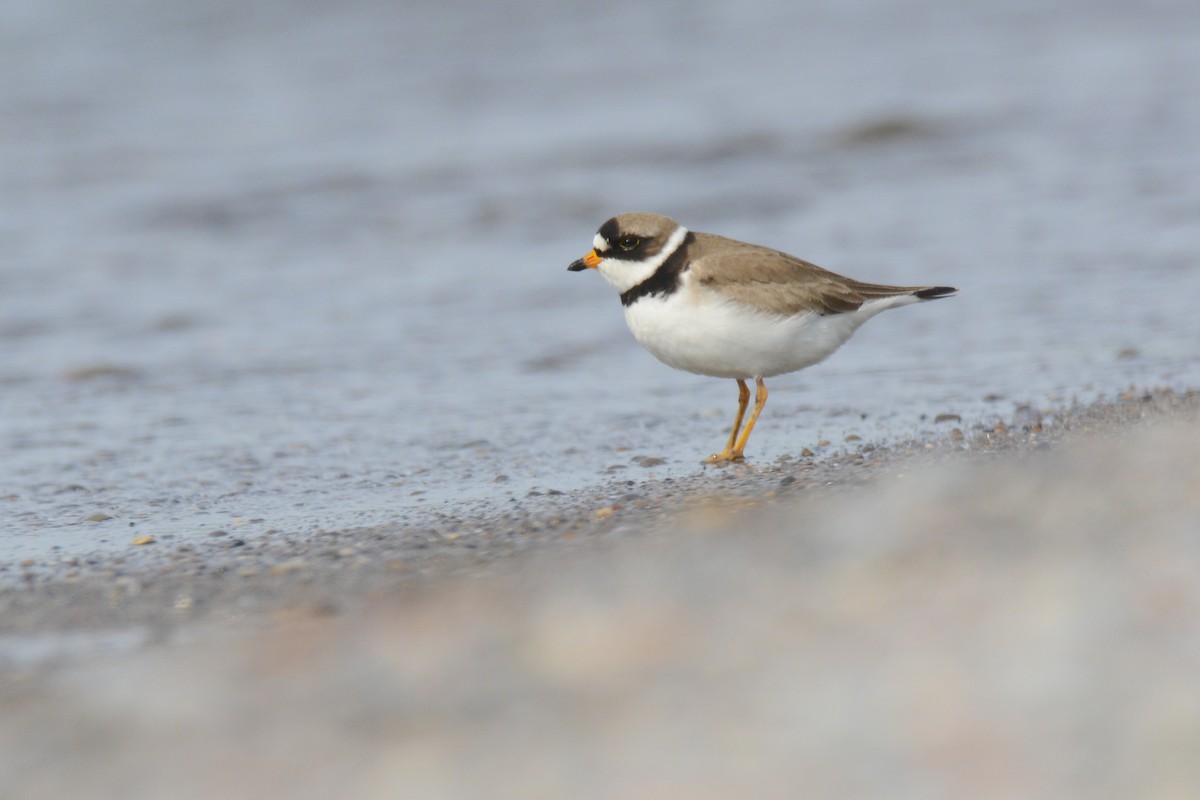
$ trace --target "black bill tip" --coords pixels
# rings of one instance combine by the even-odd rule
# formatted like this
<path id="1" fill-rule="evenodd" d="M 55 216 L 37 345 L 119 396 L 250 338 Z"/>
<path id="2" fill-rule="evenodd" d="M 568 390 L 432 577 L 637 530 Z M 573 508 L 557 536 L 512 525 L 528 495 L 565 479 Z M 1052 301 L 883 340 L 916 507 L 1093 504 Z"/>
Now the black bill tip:
<path id="1" fill-rule="evenodd" d="M 931 287 L 914 292 L 915 296 L 923 300 L 934 299 L 950 296 L 956 293 L 958 289 L 951 287 L 940 286 L 938 287 Z"/>
<path id="2" fill-rule="evenodd" d="M 567 269 L 570 271 L 581 271 L 587 269 L 587 265 L 585 264 L 583 259 L 578 259 L 570 264 Z"/>

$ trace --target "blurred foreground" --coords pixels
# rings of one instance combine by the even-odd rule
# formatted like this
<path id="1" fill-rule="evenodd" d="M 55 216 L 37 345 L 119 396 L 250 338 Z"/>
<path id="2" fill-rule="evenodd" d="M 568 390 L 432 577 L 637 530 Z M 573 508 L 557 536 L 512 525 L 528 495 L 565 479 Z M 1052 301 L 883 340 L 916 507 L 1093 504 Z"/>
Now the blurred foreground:
<path id="1" fill-rule="evenodd" d="M 364 614 L 306 618 L 256 637 L 225 635 L 10 680 L 0 700 L 0 767 L 11 798 L 56 797 L 657 798 L 774 797 L 1001 798 L 1190 798 L 1200 794 L 1200 625 L 1200 398 L 1193 394 L 1158 403 L 1154 424 L 1129 426 L 1139 407 L 1129 403 L 1078 424 L 1090 430 L 1057 448 L 1034 447 L 875 478 L 867 487 L 764 503 L 754 512 L 733 514 L 716 499 L 662 519 L 648 512 L 644 529 L 597 546 L 544 546 L 487 575 L 407 586 L 374 599 Z"/>

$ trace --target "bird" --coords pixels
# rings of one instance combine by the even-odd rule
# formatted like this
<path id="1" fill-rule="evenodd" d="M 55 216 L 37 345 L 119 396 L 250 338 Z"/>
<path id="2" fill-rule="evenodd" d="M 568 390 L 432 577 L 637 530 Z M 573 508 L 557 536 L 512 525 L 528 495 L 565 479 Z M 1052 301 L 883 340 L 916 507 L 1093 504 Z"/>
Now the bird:
<path id="1" fill-rule="evenodd" d="M 742 461 L 748 441 L 769 396 L 764 379 L 800 370 L 824 360 L 845 343 L 859 326 L 877 314 L 890 308 L 953 296 L 958 290 L 948 286 L 897 286 L 868 283 L 841 276 L 802 259 L 774 249 L 713 234 L 691 231 L 669 216 L 648 212 L 631 212 L 611 217 L 598 228 L 589 253 L 568 265 L 568 271 L 596 270 L 619 294 L 628 326 L 639 344 L 667 366 L 695 374 L 737 380 L 738 407 L 726 447 L 704 461 L 716 465 Z M 749 380 L 756 382 L 754 404 L 748 419 Z"/>

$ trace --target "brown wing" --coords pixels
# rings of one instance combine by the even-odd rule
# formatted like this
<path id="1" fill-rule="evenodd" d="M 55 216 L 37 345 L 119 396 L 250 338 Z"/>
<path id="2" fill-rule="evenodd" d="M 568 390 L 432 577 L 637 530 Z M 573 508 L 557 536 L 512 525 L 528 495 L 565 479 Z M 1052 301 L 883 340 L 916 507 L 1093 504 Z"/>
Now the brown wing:
<path id="1" fill-rule="evenodd" d="M 699 283 L 736 301 L 787 317 L 809 310 L 824 314 L 846 313 L 856 310 L 869 299 L 912 294 L 928 287 L 905 287 L 863 283 L 834 273 L 788 254 L 708 234 L 697 234 L 697 254 L 690 261 L 690 269 Z"/>

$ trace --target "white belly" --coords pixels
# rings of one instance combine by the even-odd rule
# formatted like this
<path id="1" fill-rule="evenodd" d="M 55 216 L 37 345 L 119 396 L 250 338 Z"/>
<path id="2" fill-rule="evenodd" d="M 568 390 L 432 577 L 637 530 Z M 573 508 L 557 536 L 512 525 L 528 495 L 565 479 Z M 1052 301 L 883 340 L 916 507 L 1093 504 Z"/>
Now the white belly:
<path id="1" fill-rule="evenodd" d="M 661 361 L 677 369 L 708 376 L 745 379 L 772 376 L 795 371 L 822 361 L 844 343 L 859 325 L 885 308 L 898 304 L 893 298 L 868 304 L 856 312 L 821 316 L 811 312 L 788 317 L 762 312 L 726 299 L 712 291 L 686 286 L 666 297 L 652 296 L 643 298 L 625 308 L 626 320 L 637 341 Z"/>

